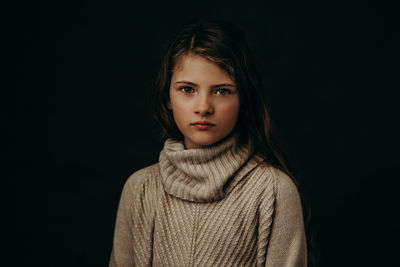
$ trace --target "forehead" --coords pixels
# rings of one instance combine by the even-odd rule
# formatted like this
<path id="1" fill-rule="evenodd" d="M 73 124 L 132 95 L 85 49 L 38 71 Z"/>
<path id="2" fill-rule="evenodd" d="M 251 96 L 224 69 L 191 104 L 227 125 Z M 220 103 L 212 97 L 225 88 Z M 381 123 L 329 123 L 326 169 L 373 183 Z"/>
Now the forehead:
<path id="1" fill-rule="evenodd" d="M 224 70 L 214 63 L 204 57 L 194 54 L 187 54 L 189 55 L 184 55 L 179 58 L 176 64 L 171 78 L 172 82 L 180 80 L 185 80 L 197 83 L 202 83 L 206 84 L 210 83 L 235 83 L 233 78 Z"/>

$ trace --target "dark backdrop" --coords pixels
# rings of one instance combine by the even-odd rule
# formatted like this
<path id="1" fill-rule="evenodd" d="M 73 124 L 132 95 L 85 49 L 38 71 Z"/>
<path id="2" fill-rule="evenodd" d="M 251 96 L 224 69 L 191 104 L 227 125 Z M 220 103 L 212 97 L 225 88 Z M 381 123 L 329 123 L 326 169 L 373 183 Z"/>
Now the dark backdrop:
<path id="1" fill-rule="evenodd" d="M 152 86 L 152 81 L 159 65 L 164 40 L 178 27 L 193 17 L 215 17 L 230 20 L 245 30 L 264 80 L 273 118 L 279 133 L 279 142 L 289 157 L 304 191 L 311 203 L 312 213 L 311 225 L 314 232 L 320 266 L 383 266 L 393 264 L 398 242 L 395 236 L 398 191 L 396 181 L 399 177 L 395 169 L 399 163 L 394 126 L 398 121 L 395 111 L 396 100 L 392 92 L 399 89 L 398 73 L 393 69 L 397 63 L 399 37 L 395 17 L 399 15 L 393 6 L 365 1 L 292 1 L 254 2 L 204 1 L 173 3 L 169 1 L 140 3 L 133 1 L 16 1 L 4 4 L 1 11 L 3 74 L 2 98 L 3 170 L 4 221 L 7 226 L 4 230 L 6 247 L 5 260 L 13 262 L 13 266 L 106 266 L 110 255 L 115 217 L 122 186 L 130 174 L 157 161 L 163 143 L 147 102 Z"/>

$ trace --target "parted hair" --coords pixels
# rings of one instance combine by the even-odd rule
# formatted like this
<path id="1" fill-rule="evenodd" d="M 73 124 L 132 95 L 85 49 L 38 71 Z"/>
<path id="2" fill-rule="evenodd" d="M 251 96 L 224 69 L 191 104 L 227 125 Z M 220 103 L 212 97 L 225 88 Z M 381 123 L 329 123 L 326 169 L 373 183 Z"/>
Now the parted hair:
<path id="1" fill-rule="evenodd" d="M 272 134 L 271 120 L 263 92 L 264 88 L 261 78 L 257 70 L 244 34 L 239 28 L 226 21 L 211 19 L 201 19 L 186 25 L 170 39 L 162 60 L 161 66 L 154 83 L 153 108 L 155 118 L 159 123 L 166 137 L 178 140 L 183 140 L 183 136 L 175 123 L 172 111 L 168 109 L 170 84 L 173 71 L 181 58 L 189 53 L 201 56 L 216 64 L 230 75 L 235 81 L 239 96 L 240 105 L 238 118 L 234 131 L 239 132 L 239 145 L 244 145 L 248 147 L 252 154 L 256 154 L 262 157 L 270 164 L 282 170 L 292 178 L 297 187 L 299 186 L 286 161 L 277 147 Z M 304 204 L 303 196 L 299 190 L 301 196 L 307 237 L 309 267 L 315 264 L 311 252 L 311 234 L 308 228 L 309 211 Z"/>

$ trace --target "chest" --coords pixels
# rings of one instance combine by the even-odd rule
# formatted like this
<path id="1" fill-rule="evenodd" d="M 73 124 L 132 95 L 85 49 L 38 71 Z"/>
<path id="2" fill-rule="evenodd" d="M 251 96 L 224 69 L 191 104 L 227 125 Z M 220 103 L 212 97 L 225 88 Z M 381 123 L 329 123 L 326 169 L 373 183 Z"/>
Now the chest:
<path id="1" fill-rule="evenodd" d="M 163 193 L 158 200 L 158 206 L 155 217 L 153 248 L 153 265 L 174 266 L 229 266 L 242 264 L 246 266 L 254 265 L 256 258 L 259 220 L 258 216 L 259 200 L 257 193 L 242 191 L 234 192 L 222 200 L 210 203 L 198 203 L 182 200 Z"/>

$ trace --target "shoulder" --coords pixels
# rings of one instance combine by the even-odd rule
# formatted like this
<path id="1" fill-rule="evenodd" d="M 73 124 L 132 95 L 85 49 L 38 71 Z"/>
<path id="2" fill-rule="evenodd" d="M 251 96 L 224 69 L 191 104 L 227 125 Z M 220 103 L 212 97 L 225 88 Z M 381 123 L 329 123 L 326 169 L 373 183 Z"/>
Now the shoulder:
<path id="1" fill-rule="evenodd" d="M 281 217 L 290 218 L 290 220 L 294 220 L 294 218 L 302 219 L 302 208 L 301 199 L 298 188 L 293 179 L 290 177 L 283 171 L 277 168 L 271 167 L 270 171 L 275 183 L 275 217 Z"/>
<path id="2" fill-rule="evenodd" d="M 292 178 L 287 174 L 283 171 L 265 162 L 259 164 L 257 169 L 268 181 L 269 186 L 274 192 L 276 199 L 286 199 L 286 200 L 290 198 L 296 201 L 299 199 L 299 192 L 297 186 Z"/>
<path id="3" fill-rule="evenodd" d="M 126 181 L 123 190 L 123 194 L 134 195 L 141 195 L 145 193 L 150 190 L 150 191 L 155 190 L 157 178 L 158 168 L 158 162 L 147 167 L 138 170 L 133 173 L 129 177 Z"/>
<path id="4" fill-rule="evenodd" d="M 271 171 L 273 178 L 275 181 L 277 198 L 298 197 L 299 194 L 297 186 L 292 178 L 288 176 L 285 172 L 277 168 L 271 167 L 270 171 Z"/>
<path id="5" fill-rule="evenodd" d="M 296 184 L 285 172 L 264 162 L 257 167 L 262 170 L 263 178 L 268 181 L 268 186 L 263 189 L 262 198 L 260 204 L 260 211 L 264 218 L 270 218 L 279 223 L 281 222 L 302 220 L 302 209 L 301 198 Z"/>
<path id="6" fill-rule="evenodd" d="M 154 164 L 152 165 L 134 172 L 127 180 L 124 185 L 120 199 L 118 211 L 117 220 L 124 224 L 128 222 L 131 224 L 137 221 L 150 226 L 155 213 L 155 207 L 157 199 L 157 189 L 156 178 L 154 175 L 158 165 Z"/>

